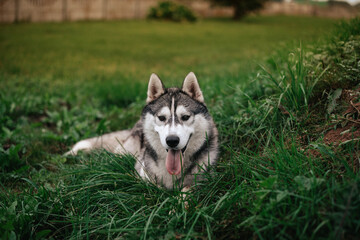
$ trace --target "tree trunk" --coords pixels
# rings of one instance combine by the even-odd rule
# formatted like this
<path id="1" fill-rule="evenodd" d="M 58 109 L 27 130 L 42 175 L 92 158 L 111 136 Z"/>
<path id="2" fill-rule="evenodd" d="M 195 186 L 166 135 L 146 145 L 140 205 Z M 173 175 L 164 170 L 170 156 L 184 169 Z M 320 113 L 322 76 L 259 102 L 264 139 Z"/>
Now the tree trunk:
<path id="1" fill-rule="evenodd" d="M 234 12 L 233 19 L 235 20 L 239 20 L 245 16 L 246 12 L 243 5 L 241 4 L 236 4 L 234 7 Z"/>

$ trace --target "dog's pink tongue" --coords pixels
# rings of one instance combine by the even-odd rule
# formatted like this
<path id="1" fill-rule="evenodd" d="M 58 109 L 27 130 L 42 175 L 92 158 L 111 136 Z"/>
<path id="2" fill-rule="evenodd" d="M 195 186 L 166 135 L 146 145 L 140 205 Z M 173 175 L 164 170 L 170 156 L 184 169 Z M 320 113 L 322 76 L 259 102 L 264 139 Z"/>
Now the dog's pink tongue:
<path id="1" fill-rule="evenodd" d="M 182 157 L 181 150 L 175 150 L 169 149 L 168 152 L 166 160 L 166 168 L 168 172 L 172 175 L 176 175 L 180 174 L 181 170 L 181 167 L 180 154 Z"/>

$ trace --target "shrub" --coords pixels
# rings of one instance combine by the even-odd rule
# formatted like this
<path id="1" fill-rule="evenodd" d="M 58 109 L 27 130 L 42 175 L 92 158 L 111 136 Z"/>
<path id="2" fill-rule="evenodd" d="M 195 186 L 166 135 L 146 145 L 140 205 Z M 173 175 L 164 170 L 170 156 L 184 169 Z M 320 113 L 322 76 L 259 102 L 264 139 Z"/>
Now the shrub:
<path id="1" fill-rule="evenodd" d="M 234 12 L 233 19 L 236 20 L 242 19 L 244 17 L 248 14 L 262 8 L 264 4 L 267 0 L 210 0 L 213 4 L 223 6 L 229 6 L 234 8 Z"/>
<path id="2" fill-rule="evenodd" d="M 193 12 L 188 8 L 186 6 L 180 5 L 170 1 L 163 1 L 165 2 L 160 2 L 157 7 L 152 7 L 149 12 L 148 16 L 148 19 L 159 19 L 172 21 L 179 22 L 184 21 L 195 22 L 196 18 Z"/>

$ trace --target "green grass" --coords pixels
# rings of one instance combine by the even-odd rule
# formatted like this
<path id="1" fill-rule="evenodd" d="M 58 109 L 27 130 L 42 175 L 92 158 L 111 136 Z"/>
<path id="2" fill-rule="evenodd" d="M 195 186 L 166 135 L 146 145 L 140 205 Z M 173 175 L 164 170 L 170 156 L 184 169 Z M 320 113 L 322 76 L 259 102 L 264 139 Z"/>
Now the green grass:
<path id="1" fill-rule="evenodd" d="M 354 164 L 359 158 L 359 141 L 351 141 L 340 146 L 325 145 L 318 128 L 327 129 L 334 118 L 342 114 L 336 106 L 331 116 L 326 114 L 326 104 L 333 88 L 352 88 L 360 81 L 357 69 L 360 53 L 358 19 L 342 25 L 342 29 L 325 38 L 330 29 L 335 29 L 333 20 L 297 17 L 250 17 L 241 22 L 232 22 L 228 20 L 204 20 L 194 24 L 182 24 L 135 21 L 22 24 L 0 26 L 0 185 L 0 238 L 7 239 L 116 239 L 237 239 L 241 238 L 278 239 L 356 239 L 360 231 L 360 177 Z M 213 174 L 206 174 L 207 182 L 200 183 L 187 195 L 189 206 L 187 210 L 178 190 L 168 191 L 140 179 L 133 167 L 135 160 L 130 156 L 119 156 L 104 151 L 68 158 L 61 156 L 74 142 L 87 137 L 132 126 L 138 118 L 145 100 L 146 86 L 151 71 L 159 74 L 167 85 L 179 84 L 190 70 L 197 74 L 211 112 L 220 132 L 221 156 Z"/>
<path id="2" fill-rule="evenodd" d="M 74 81 L 82 83 L 91 80 L 116 82 L 127 78 L 132 82 L 146 82 L 151 72 L 156 72 L 172 84 L 176 83 L 183 78 L 184 72 L 193 71 L 203 76 L 222 75 L 226 73 L 237 74 L 255 66 L 258 59 L 270 54 L 273 50 L 286 43 L 293 41 L 297 43 L 302 42 L 316 41 L 333 27 L 334 20 L 293 17 L 249 17 L 243 22 L 232 22 L 228 20 L 213 20 L 201 21 L 195 24 L 182 24 L 163 22 L 124 21 L 120 22 L 97 22 L 24 24 L 0 26 L 1 72 L 13 76 L 29 77 L 31 83 L 45 84 L 51 80 L 51 87 L 57 87 L 60 83 L 70 84 Z M 11 79 L 11 81 L 20 81 L 24 79 Z"/>

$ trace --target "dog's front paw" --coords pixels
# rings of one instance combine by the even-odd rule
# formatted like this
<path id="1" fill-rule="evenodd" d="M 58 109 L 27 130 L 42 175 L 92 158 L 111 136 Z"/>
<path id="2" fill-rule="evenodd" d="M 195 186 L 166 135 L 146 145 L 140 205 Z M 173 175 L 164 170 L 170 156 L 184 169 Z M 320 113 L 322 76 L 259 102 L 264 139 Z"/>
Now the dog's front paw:
<path id="1" fill-rule="evenodd" d="M 184 206 L 187 211 L 189 209 L 189 205 L 188 200 L 189 196 L 188 195 L 191 188 L 189 187 L 191 186 L 187 186 L 183 188 L 181 192 L 182 192 L 181 194 L 181 198 L 184 203 Z"/>
<path id="2" fill-rule="evenodd" d="M 82 141 L 77 142 L 70 151 L 67 152 L 63 155 L 68 156 L 73 156 L 77 155 L 79 151 L 89 151 L 92 147 L 92 143 L 90 141 L 86 140 L 82 140 Z"/>
<path id="3" fill-rule="evenodd" d="M 190 186 L 185 186 L 187 187 L 182 188 L 180 195 L 180 196 L 175 197 L 178 199 L 178 203 L 180 204 L 183 203 L 184 205 L 185 210 L 188 210 L 189 208 L 189 204 L 188 200 L 189 196 L 188 196 L 189 194 L 190 188 L 191 190 Z M 169 211 L 169 215 L 171 215 L 175 214 L 176 211 L 175 208 Z"/>

